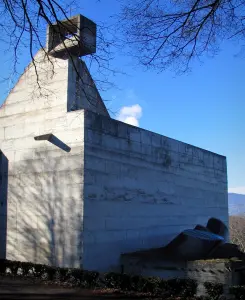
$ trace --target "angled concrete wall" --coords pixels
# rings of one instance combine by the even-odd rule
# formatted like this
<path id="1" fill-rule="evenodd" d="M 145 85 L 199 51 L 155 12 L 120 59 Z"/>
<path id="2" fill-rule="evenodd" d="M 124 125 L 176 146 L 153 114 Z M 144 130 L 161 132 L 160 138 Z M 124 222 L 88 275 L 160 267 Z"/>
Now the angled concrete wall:
<path id="1" fill-rule="evenodd" d="M 86 65 L 84 62 L 76 58 L 73 60 L 69 59 L 68 70 L 68 87 L 67 91 L 68 95 L 67 104 L 67 111 L 73 111 L 81 109 L 86 109 L 105 116 L 110 117 L 109 114 L 101 97 L 94 82 Z"/>
<path id="2" fill-rule="evenodd" d="M 84 151 L 83 142 L 84 138 L 83 119 L 84 111 L 67 112 L 69 72 L 69 61 L 51 59 L 47 61 L 40 50 L 36 57 L 36 63 L 38 74 L 38 81 L 41 87 L 39 92 L 34 66 L 31 64 L 25 71 L 3 105 L 0 110 L 0 149 L 8 160 L 8 197 L 6 205 L 7 217 L 7 224 L 6 257 L 10 259 L 67 266 L 80 266 L 82 262 L 83 195 L 83 161 Z M 48 141 L 35 141 L 33 137 L 51 133 L 59 140 L 71 148 L 71 152 L 66 152 Z M 6 213 L 1 209 L 1 219 L 6 218 Z M 4 195 L 2 189 L 0 195 Z"/>
<path id="3" fill-rule="evenodd" d="M 84 267 L 88 269 L 111 270 L 119 270 L 119 264 L 120 254 L 142 249 L 163 246 L 184 229 L 192 228 L 197 224 L 205 225 L 210 217 L 216 217 L 228 224 L 227 183 L 226 158 L 221 156 L 181 142 L 86 111 L 85 116 L 85 152 L 84 179 L 85 184 L 84 193 Z"/>

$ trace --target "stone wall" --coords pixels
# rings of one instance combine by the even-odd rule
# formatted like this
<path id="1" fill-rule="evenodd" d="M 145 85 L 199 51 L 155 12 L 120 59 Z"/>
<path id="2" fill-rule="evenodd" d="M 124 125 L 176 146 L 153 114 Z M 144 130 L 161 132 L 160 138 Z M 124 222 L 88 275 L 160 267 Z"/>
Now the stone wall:
<path id="1" fill-rule="evenodd" d="M 197 224 L 205 225 L 210 217 L 217 217 L 228 225 L 227 182 L 226 158 L 202 149 L 138 128 L 86 111 L 85 116 L 85 160 L 84 219 L 84 267 L 88 269 L 109 270 L 118 270 L 120 254 L 137 250 L 162 246 L 169 242 L 172 238 L 185 229 L 192 228 Z"/>
<path id="2" fill-rule="evenodd" d="M 33 64 L 29 65 L 8 97 L 0 110 L 0 149 L 8 160 L 8 197 L 1 210 L 1 220 L 7 217 L 7 246 L 6 257 L 10 259 L 67 266 L 80 266 L 82 262 L 83 181 L 83 160 L 84 152 L 83 143 L 84 137 L 83 120 L 84 110 L 67 113 L 68 65 L 69 61 L 51 59 L 51 63 L 45 60 L 41 51 L 35 57 L 38 74 L 38 83 Z M 33 137 L 50 133 L 71 148 L 71 152 L 66 152 L 48 141 L 36 141 Z M 5 228 L 1 221 L 1 236 Z M 0 190 L 1 198 L 4 192 Z"/>

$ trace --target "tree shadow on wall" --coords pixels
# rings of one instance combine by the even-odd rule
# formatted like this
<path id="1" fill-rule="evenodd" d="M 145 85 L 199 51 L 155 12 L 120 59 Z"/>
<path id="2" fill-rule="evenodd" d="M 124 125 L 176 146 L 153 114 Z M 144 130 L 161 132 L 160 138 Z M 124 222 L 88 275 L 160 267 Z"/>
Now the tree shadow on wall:
<path id="1" fill-rule="evenodd" d="M 6 156 L 4 155 L 2 151 L 0 151 L 0 258 L 6 258 L 6 246 L 7 226 L 7 209 L 8 189 L 8 160 Z"/>
<path id="2" fill-rule="evenodd" d="M 47 149 L 39 149 L 27 154 L 24 160 L 19 162 L 14 165 L 14 173 L 10 180 L 9 187 L 11 208 L 9 211 L 11 216 L 8 216 L 9 223 L 8 230 L 8 257 L 15 260 L 28 261 L 57 266 L 81 267 L 82 251 L 82 176 L 81 166 L 69 162 L 72 157 L 76 161 L 76 155 L 71 156 L 71 153 L 66 153 L 61 150 L 47 151 Z M 34 160 L 27 159 L 34 155 Z M 82 163 L 82 157 L 80 156 L 80 160 Z"/>

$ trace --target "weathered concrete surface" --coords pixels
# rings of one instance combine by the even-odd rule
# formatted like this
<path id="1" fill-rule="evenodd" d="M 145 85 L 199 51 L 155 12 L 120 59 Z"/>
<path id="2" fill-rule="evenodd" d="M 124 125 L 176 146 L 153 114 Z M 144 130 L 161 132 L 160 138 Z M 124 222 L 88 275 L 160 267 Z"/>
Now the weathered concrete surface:
<path id="1" fill-rule="evenodd" d="M 78 59 L 73 60 L 75 61 L 69 60 L 68 71 L 69 76 L 68 77 L 68 88 L 67 92 L 68 96 L 67 103 L 67 112 L 82 109 L 89 110 L 101 114 L 105 116 L 110 117 L 108 112 L 102 99 L 93 80 L 85 63 Z"/>
<path id="2" fill-rule="evenodd" d="M 70 60 L 52 59 L 49 63 L 39 51 L 36 58 L 42 95 L 39 94 L 34 65 L 30 65 L 23 74 L 0 110 L 0 148 L 8 161 L 8 196 L 5 208 L 1 209 L 1 219 L 7 217 L 7 243 L 6 255 L 8 259 L 23 260 L 66 266 L 82 266 L 86 269 L 109 270 L 119 270 L 120 254 L 146 248 L 158 247 L 166 244 L 176 235 L 187 228 L 192 228 L 197 224 L 204 225 L 210 217 L 216 217 L 228 224 L 227 185 L 226 158 L 224 157 L 166 137 L 110 119 L 107 111 L 84 64 L 74 57 L 75 64 Z M 33 137 L 51 133 L 70 148 L 71 152 L 67 152 L 46 141 L 35 141 Z M 78 69 L 81 76 L 76 77 Z"/>
<path id="3" fill-rule="evenodd" d="M 57 265 L 78 266 L 82 265 L 83 195 L 83 165 L 84 147 L 83 110 L 67 113 L 68 98 L 72 96 L 72 92 L 68 90 L 68 83 L 72 83 L 69 61 L 57 60 L 50 58 L 51 62 L 45 61 L 41 51 L 36 55 L 36 64 L 38 72 L 38 79 L 41 86 L 41 95 L 38 89 L 37 80 L 33 64 L 28 67 L 16 85 L 9 95 L 0 111 L 0 148 L 8 160 L 8 200 L 4 207 L 6 212 L 1 207 L 1 219 L 5 218 L 7 212 L 7 259 L 24 260 Z M 46 141 L 35 141 L 34 136 L 51 133 L 72 149 L 68 153 Z"/>
<path id="4" fill-rule="evenodd" d="M 96 51 L 96 25 L 94 22 L 79 14 L 78 15 L 71 17 L 67 21 L 67 18 L 59 23 L 53 24 L 48 26 L 47 31 L 47 39 L 46 44 L 47 52 L 52 56 L 64 59 L 68 58 L 71 54 L 77 57 L 95 53 Z M 67 50 L 67 49 L 69 49 L 69 54 Z"/>
<path id="5" fill-rule="evenodd" d="M 239 260 L 218 259 L 189 261 L 188 262 L 168 261 L 158 258 L 154 259 L 154 250 L 152 257 L 144 258 L 140 255 L 136 256 L 130 255 L 125 255 L 122 260 L 124 268 L 124 272 L 128 274 L 140 274 L 143 276 L 150 276 L 159 277 L 163 279 L 183 278 L 189 278 L 194 280 L 198 283 L 197 294 L 198 296 L 207 294 L 204 285 L 205 282 L 221 283 L 224 287 L 224 293 L 228 294 L 230 286 L 242 285 L 243 274 L 235 270 L 245 264 Z"/>
<path id="6" fill-rule="evenodd" d="M 196 224 L 205 225 L 210 217 L 216 217 L 228 224 L 227 185 L 226 162 L 225 157 L 215 154 L 181 142 L 86 111 L 85 116 L 85 127 L 84 204 L 84 268 L 89 269 L 97 269 L 101 270 L 114 269 L 118 270 L 120 254 L 147 248 L 152 248 L 166 245 L 171 239 L 185 229 L 194 228 Z"/>
<path id="7" fill-rule="evenodd" d="M 207 260 L 188 262 L 186 273 L 186 277 L 196 280 L 198 282 L 198 286 L 197 295 L 204 295 L 206 292 L 204 285 L 205 282 L 221 283 L 224 287 L 224 293 L 227 294 L 229 293 L 229 287 L 236 286 L 241 284 L 241 273 L 235 271 L 237 268 L 243 265 L 243 262 L 238 260 L 239 261 L 220 260 Z"/>

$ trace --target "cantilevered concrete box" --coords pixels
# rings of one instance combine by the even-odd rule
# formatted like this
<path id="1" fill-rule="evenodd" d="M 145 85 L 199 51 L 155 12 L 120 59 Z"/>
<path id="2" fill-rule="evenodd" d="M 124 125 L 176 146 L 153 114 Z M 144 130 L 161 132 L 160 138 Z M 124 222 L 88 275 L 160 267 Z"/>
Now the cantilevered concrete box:
<path id="1" fill-rule="evenodd" d="M 87 55 L 92 54 L 96 52 L 96 24 L 92 21 L 81 15 L 77 15 L 73 17 L 48 26 L 47 35 L 47 50 L 50 55 L 63 59 L 67 59 L 71 54 L 78 57 Z"/>

